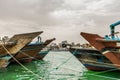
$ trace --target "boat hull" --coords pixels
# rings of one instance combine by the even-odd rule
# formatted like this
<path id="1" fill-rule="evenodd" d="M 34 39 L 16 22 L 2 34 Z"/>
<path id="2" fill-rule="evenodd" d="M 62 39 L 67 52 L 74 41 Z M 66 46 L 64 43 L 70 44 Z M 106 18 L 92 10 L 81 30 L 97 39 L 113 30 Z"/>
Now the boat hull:
<path id="1" fill-rule="evenodd" d="M 109 67 L 111 66 L 107 67 L 106 67 L 102 65 L 97 65 L 88 63 L 84 63 L 86 64 L 82 64 L 89 70 L 96 71 L 104 71 L 109 70 L 113 71 L 111 70 L 115 71 L 113 70 L 118 70 L 118 69 L 114 67 Z"/>
<path id="2" fill-rule="evenodd" d="M 105 57 L 101 54 L 102 53 L 97 50 L 93 49 L 78 48 L 70 48 L 70 52 L 85 66 L 88 70 L 99 71 L 110 70 L 110 69 L 114 70 L 112 69 L 117 70 L 117 67 L 116 67 Z"/>
<path id="3" fill-rule="evenodd" d="M 117 67 L 118 67 L 119 70 L 120 66 L 120 52 L 118 51 L 113 51 L 116 50 L 120 49 L 119 45 L 118 47 L 117 45 L 117 41 L 106 40 L 102 37 L 98 36 L 100 35 L 94 34 L 93 34 L 81 32 L 81 35 L 93 46 L 98 50 L 102 52 L 103 55 L 107 58 Z"/>
<path id="4" fill-rule="evenodd" d="M 24 46 L 28 44 L 36 37 L 43 32 L 42 31 L 38 32 L 26 33 L 21 34 L 17 34 L 12 37 L 13 38 L 10 38 L 8 42 L 14 42 L 15 40 L 16 44 L 12 45 L 5 45 L 7 46 L 3 45 L 0 47 L 2 47 L 0 51 L 0 68 L 6 68 L 10 62 L 11 59 L 16 55 L 18 51 L 24 47 Z"/>
<path id="5" fill-rule="evenodd" d="M 36 59 L 36 57 L 35 57 L 38 52 L 42 50 L 43 46 L 42 48 L 42 44 L 36 44 L 34 45 L 27 45 L 21 50 L 17 53 L 18 54 L 14 56 L 18 61 L 28 63 L 26 62 L 30 62 L 34 59 Z M 16 60 L 12 59 L 9 61 L 13 62 Z M 41 56 L 40 54 L 39 56 Z"/>
<path id="6" fill-rule="evenodd" d="M 26 62 L 31 62 L 33 60 L 42 60 L 47 54 L 48 53 L 44 54 L 39 54 L 40 51 L 53 41 L 56 39 L 54 37 L 53 39 L 49 39 L 47 40 L 43 43 L 39 43 L 31 44 L 27 45 L 17 53 L 18 54 L 14 56 L 18 61 L 28 63 Z M 16 60 L 12 59 L 10 61 L 14 62 Z"/>
<path id="7" fill-rule="evenodd" d="M 47 51 L 42 51 L 38 53 L 35 60 L 37 59 L 38 60 L 43 60 L 44 57 L 48 54 L 49 50 L 45 50 Z"/>

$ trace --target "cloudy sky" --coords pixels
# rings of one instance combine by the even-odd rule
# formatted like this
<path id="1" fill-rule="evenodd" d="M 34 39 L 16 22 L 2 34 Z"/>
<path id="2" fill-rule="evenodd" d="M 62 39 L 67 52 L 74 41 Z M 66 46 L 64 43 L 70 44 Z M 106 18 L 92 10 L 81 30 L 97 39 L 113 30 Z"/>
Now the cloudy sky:
<path id="1" fill-rule="evenodd" d="M 45 32 L 41 35 L 44 41 L 44 39 L 46 39 L 55 37 L 56 38 L 56 42 L 61 42 L 59 41 L 67 40 L 70 42 L 85 42 L 85 40 L 80 36 L 80 32 L 85 31 L 83 32 L 97 33 L 103 36 L 105 34 L 109 34 L 109 25 L 119 20 L 120 20 L 120 0 L 0 0 L 0 36 L 4 36 L 5 35 L 9 36 L 13 35 L 17 33 L 21 33 L 37 31 L 43 31 Z M 117 26 L 117 30 L 120 30 Z"/>

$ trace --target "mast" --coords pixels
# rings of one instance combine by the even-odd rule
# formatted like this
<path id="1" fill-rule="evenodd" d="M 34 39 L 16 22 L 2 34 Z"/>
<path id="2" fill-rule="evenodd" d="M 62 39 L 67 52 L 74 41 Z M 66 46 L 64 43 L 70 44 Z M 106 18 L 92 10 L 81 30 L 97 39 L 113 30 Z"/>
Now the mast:
<path id="1" fill-rule="evenodd" d="M 111 38 L 114 39 L 116 37 L 114 36 L 115 30 L 115 26 L 119 25 L 120 23 L 120 21 L 118 21 L 110 25 L 111 34 Z"/>

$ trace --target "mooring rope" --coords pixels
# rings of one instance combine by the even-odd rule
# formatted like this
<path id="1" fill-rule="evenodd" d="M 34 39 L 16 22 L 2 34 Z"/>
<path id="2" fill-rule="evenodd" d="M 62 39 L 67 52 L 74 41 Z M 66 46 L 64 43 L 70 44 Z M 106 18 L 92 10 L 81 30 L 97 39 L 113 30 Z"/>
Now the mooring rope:
<path id="1" fill-rule="evenodd" d="M 57 69 L 61 66 L 68 62 L 73 56 L 70 57 L 65 61 L 56 67 L 55 69 Z"/>
<path id="2" fill-rule="evenodd" d="M 65 60 L 67 61 L 65 61 L 56 67 L 55 69 L 57 69 L 61 66 L 68 62 L 73 56 L 74 55 L 71 56 L 67 59 Z M 74 53 L 73 54 L 75 54 L 75 52 L 78 50 L 76 49 Z"/>
<path id="3" fill-rule="evenodd" d="M 28 57 L 36 60 L 40 60 L 36 58 L 25 53 L 24 51 L 20 50 L 21 51 L 18 51 L 24 55 L 28 56 Z M 42 48 L 41 49 L 39 52 L 45 47 L 44 44 L 39 45 L 42 46 L 40 48 L 30 49 L 26 49 L 29 50 L 34 50 Z"/>
<path id="4" fill-rule="evenodd" d="M 120 66 L 119 64 L 107 63 L 94 61 L 92 60 L 83 59 L 79 59 L 81 62 L 82 60 L 95 63 L 102 64 L 104 65 L 105 63 L 105 65 L 114 66 L 113 69 L 109 69 L 109 70 L 102 71 L 96 74 L 99 74 L 107 72 L 119 70 L 120 68 L 119 68 L 115 66 Z M 75 53 L 77 51 L 72 52 Z"/>
<path id="5" fill-rule="evenodd" d="M 68 76 L 67 79 L 69 78 L 73 78 L 77 77 L 78 78 L 79 77 L 80 78 L 84 77 L 80 75 L 80 76 L 73 74 L 68 74 L 70 73 L 66 74 L 59 73 L 55 73 L 53 74 L 49 74 L 52 75 L 59 75 L 64 76 Z"/>
<path id="6" fill-rule="evenodd" d="M 97 72 L 94 74 L 100 74 L 110 72 L 115 71 L 120 69 L 114 68 L 116 69 L 104 70 L 106 71 Z"/>
<path id="7" fill-rule="evenodd" d="M 66 78 L 69 79 L 67 78 L 72 78 L 76 77 L 82 79 L 83 78 L 84 80 L 84 75 L 83 77 L 81 76 L 77 76 L 74 74 L 66 75 L 68 74 L 48 74 L 51 75 L 58 75 L 69 76 L 71 76 Z M 109 79 L 116 80 L 120 80 L 118 78 L 114 78 L 106 76 L 103 76 L 95 74 L 88 74 L 87 72 L 87 75 L 90 75 L 99 77 Z M 52 69 L 59 69 L 59 67 L 60 67 L 64 64 L 68 62 L 71 58 L 72 57 L 71 55 L 68 59 L 61 64 L 55 68 Z M 107 72 L 116 70 L 114 69 L 110 69 L 112 70 L 109 70 L 102 72 L 101 73 Z M 73 53 L 74 55 L 76 51 L 74 51 Z M 74 71 L 79 72 L 79 71 L 74 70 Z M 65 69 L 67 69 L 66 67 Z M 62 66 L 62 68 L 63 68 L 63 67 Z M 71 70 L 72 70 L 72 69 L 71 68 Z M 51 69 L 51 71 L 52 71 L 52 70 Z M 99 73 L 99 74 L 100 74 L 100 73 Z"/>
<path id="8" fill-rule="evenodd" d="M 96 72 L 96 74 L 99 74 L 109 72 L 119 70 L 120 68 L 118 68 L 114 66 L 115 68 L 103 71 L 99 72 Z M 110 65 L 115 65 L 113 64 L 107 63 L 103 63 L 95 61 L 89 60 L 89 62 L 97 62 L 99 65 L 99 63 L 105 65 L 103 64 Z M 83 60 L 85 59 L 81 59 L 79 60 Z M 87 60 L 86 59 L 86 61 L 87 61 Z"/>
<path id="9" fill-rule="evenodd" d="M 36 58 L 31 56 L 20 50 L 19 52 L 28 57 L 32 59 L 38 60 L 40 60 Z"/>
<path id="10" fill-rule="evenodd" d="M 115 67 L 117 68 L 113 69 L 107 70 L 93 74 L 88 74 L 88 73 L 86 74 L 91 75 L 101 77 L 109 79 L 119 80 L 119 78 L 115 78 L 103 76 L 97 75 L 99 74 L 108 72 L 113 71 L 119 70 L 120 68 Z M 74 50 L 73 55 L 74 55 L 77 50 L 78 49 Z M 111 64 L 108 63 L 103 63 L 109 65 Z M 90 60 L 92 62 L 96 62 L 98 61 L 94 61 Z M 115 65 L 120 66 L 120 65 L 116 64 L 112 64 Z M 100 63 L 99 61 L 98 63 Z"/>
<path id="11" fill-rule="evenodd" d="M 60 67 L 66 63 L 71 59 L 77 50 L 77 49 L 72 53 L 73 55 L 71 56 L 62 63 L 55 68 L 54 68 L 51 70 L 49 72 L 59 69 Z M 71 52 L 70 51 L 70 53 L 71 53 Z"/>
<path id="12" fill-rule="evenodd" d="M 119 78 L 108 77 L 99 75 L 88 73 L 87 74 L 87 75 L 98 76 L 96 77 L 106 78 L 112 80 L 110 79 L 116 80 L 120 80 Z"/>
<path id="13" fill-rule="evenodd" d="M 34 72 L 30 70 L 18 61 L 14 56 L 10 54 L 9 50 L 2 44 L 1 43 L 2 46 L 11 57 L 21 66 L 26 70 L 28 71 L 37 77 L 37 78 L 42 79 L 42 77 L 38 77 L 40 76 L 34 73 Z"/>

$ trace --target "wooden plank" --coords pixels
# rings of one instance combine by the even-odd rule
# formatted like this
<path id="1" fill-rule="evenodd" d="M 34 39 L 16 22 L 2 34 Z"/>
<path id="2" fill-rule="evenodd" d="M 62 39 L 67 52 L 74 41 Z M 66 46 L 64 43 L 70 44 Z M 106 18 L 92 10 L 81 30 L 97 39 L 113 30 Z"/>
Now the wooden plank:
<path id="1" fill-rule="evenodd" d="M 6 54 L 7 54 L 6 56 L 0 58 L 0 68 L 4 68 L 7 67 L 10 62 L 9 60 L 12 58 L 10 55 L 8 56 L 9 53 L 10 54 L 14 55 L 12 54 L 17 54 L 18 50 L 19 52 L 21 48 L 22 49 L 25 45 L 29 44 L 32 40 L 40 34 L 43 32 L 42 31 L 38 32 L 27 33 L 14 35 L 8 42 L 16 41 L 16 45 L 10 46 L 5 45 L 7 46 L 3 46 L 9 51 L 8 53 L 3 47 L 2 45 L 0 49 L 0 57 L 2 54 L 2 56 Z"/>
<path id="2" fill-rule="evenodd" d="M 9 63 L 7 59 L 0 59 L 0 69 L 7 67 L 7 66 Z"/>
<path id="3" fill-rule="evenodd" d="M 14 56 L 18 60 L 23 62 L 27 62 L 27 61 L 29 62 L 33 60 L 33 58 L 39 58 L 40 59 L 41 58 L 42 59 L 44 57 L 45 57 L 39 54 L 38 54 L 43 48 L 45 48 L 48 44 L 55 40 L 55 38 L 46 40 L 44 43 L 36 43 L 34 45 L 26 45 L 25 47 L 21 49 L 21 52 L 18 52 L 17 55 Z M 10 61 L 13 61 L 14 62 L 14 59 L 11 59 Z M 32 57 L 32 58 L 31 57 Z M 41 57 L 42 57 L 42 58 Z M 26 60 L 25 60 L 26 59 Z"/>
<path id="4" fill-rule="evenodd" d="M 15 35 L 11 38 L 10 39 L 8 42 L 11 42 L 16 41 L 16 45 L 10 46 L 5 46 L 7 49 L 11 54 L 15 54 L 26 45 L 30 43 L 33 39 L 42 33 L 44 31 L 40 31 L 38 32 L 27 33 L 21 34 L 17 34 Z M 8 53 L 2 46 L 0 49 L 0 55 L 3 54 L 8 54 Z"/>

